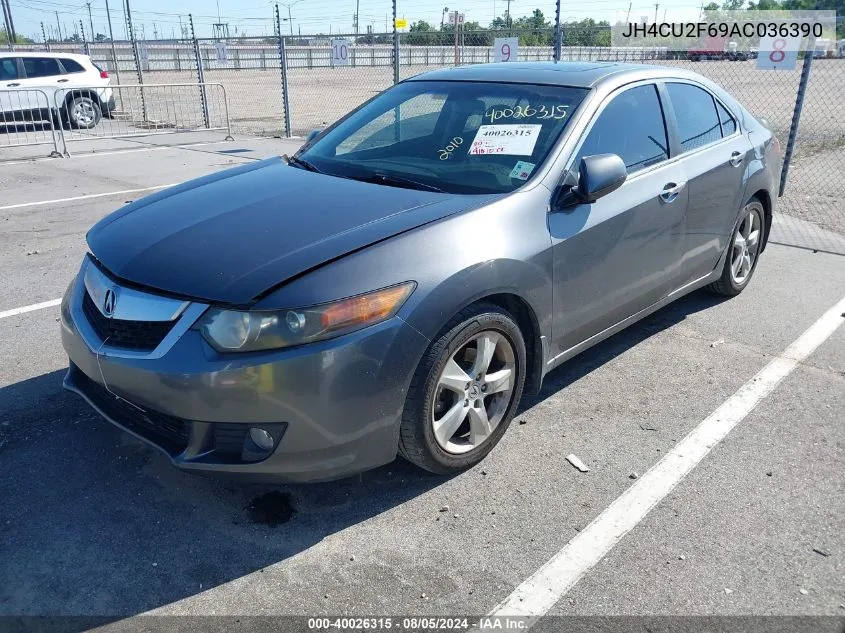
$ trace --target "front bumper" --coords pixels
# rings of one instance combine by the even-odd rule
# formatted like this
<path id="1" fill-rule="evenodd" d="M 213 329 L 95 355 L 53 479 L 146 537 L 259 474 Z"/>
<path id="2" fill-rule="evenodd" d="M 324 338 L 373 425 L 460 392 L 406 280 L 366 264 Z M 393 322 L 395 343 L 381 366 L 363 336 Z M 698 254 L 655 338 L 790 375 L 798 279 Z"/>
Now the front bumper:
<path id="1" fill-rule="evenodd" d="M 195 329 L 185 329 L 163 354 L 124 354 L 95 340 L 82 305 L 86 290 L 81 272 L 64 297 L 61 310 L 62 342 L 71 362 L 63 386 L 85 398 L 104 418 L 164 452 L 179 469 L 246 475 L 264 480 L 299 481 L 331 480 L 391 462 L 396 455 L 400 419 L 408 384 L 428 341 L 398 317 L 343 337 L 296 348 L 249 354 L 218 354 Z M 247 430 L 252 427 L 265 428 L 278 441 L 270 455 L 256 452 Z"/>

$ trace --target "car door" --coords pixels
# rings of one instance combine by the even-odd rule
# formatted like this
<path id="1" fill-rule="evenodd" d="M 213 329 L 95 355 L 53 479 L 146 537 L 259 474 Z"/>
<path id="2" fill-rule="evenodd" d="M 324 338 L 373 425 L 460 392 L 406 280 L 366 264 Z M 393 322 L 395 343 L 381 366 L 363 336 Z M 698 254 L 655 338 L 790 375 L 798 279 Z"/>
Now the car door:
<path id="1" fill-rule="evenodd" d="M 6 116 L 19 109 L 18 105 L 19 93 L 14 92 L 20 85 L 20 69 L 17 57 L 2 57 L 0 60 L 0 110 L 4 115 L 0 120 L 3 122 L 12 120 L 12 116 Z"/>
<path id="2" fill-rule="evenodd" d="M 68 81 L 67 77 L 63 75 L 63 70 L 56 58 L 48 57 L 21 57 L 24 73 L 20 81 L 21 87 L 41 91 L 43 95 L 36 92 L 30 93 L 29 98 L 32 109 L 54 107 L 56 90 L 65 85 Z"/>
<path id="3" fill-rule="evenodd" d="M 671 81 L 664 84 L 667 97 L 667 115 L 677 131 L 676 152 L 686 174 L 689 197 L 685 225 L 685 245 L 678 282 L 681 286 L 705 276 L 713 270 L 726 247 L 743 200 L 745 173 L 750 161 L 751 143 L 738 126 L 737 120 L 712 93 L 693 83 Z"/>
<path id="4" fill-rule="evenodd" d="M 558 355 L 657 302 L 671 291 L 676 278 L 683 245 L 683 223 L 687 202 L 684 172 L 677 161 L 670 161 L 669 135 L 656 84 L 647 82 L 623 88 L 609 96 L 592 119 L 570 164 L 570 170 L 577 169 L 583 156 L 607 153 L 619 154 L 627 167 L 628 177 L 621 187 L 591 204 L 581 204 L 549 212 L 549 223 L 554 255 L 554 337 Z"/>

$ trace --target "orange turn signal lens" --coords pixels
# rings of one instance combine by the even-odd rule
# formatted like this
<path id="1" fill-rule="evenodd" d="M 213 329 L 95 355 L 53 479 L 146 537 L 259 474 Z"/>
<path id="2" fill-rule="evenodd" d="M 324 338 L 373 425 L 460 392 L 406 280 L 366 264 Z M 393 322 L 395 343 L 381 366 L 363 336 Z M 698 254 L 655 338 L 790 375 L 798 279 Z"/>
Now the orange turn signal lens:
<path id="1" fill-rule="evenodd" d="M 402 305 L 410 295 L 416 285 L 412 281 L 407 283 L 383 289 L 364 295 L 357 296 L 334 303 L 323 308 L 320 312 L 322 326 L 324 330 L 332 331 L 379 322 L 391 317 Z"/>

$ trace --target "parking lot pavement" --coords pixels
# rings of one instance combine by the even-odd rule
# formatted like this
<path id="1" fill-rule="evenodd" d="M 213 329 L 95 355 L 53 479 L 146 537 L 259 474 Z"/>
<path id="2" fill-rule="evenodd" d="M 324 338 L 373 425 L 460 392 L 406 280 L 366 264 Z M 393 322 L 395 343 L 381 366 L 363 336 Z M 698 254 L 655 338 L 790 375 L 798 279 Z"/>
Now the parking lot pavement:
<path id="1" fill-rule="evenodd" d="M 260 486 L 176 472 L 163 456 L 107 424 L 59 385 L 66 362 L 59 343 L 56 307 L 0 318 L 0 452 L 0 614 L 98 614 L 120 619 L 148 612 L 180 614 L 486 614 L 581 531 L 655 463 L 845 295 L 845 267 L 841 256 L 770 244 L 747 291 L 727 302 L 697 291 L 564 365 L 548 376 L 541 395 L 527 399 L 502 442 L 481 465 L 452 479 L 428 475 L 399 460 L 378 470 L 339 482 L 311 485 Z M 603 614 L 707 613 L 843 614 L 845 545 L 841 411 L 845 402 L 845 328 L 840 327 L 737 426 L 690 475 L 554 606 L 552 613 Z M 2 243 L 3 278 L 0 311 L 59 296 L 80 263 L 84 228 L 122 202 L 120 198 L 82 204 L 37 206 L 11 216 L 11 226 L 29 227 L 14 254 Z M 564 460 L 572 452 L 591 468 L 581 474 Z M 198 157 L 209 171 L 226 166 L 219 156 Z M 45 178 L 41 200 L 63 197 Z M 146 172 L 146 164 L 138 153 L 129 165 Z M 79 178 L 98 182 L 85 166 Z"/>
<path id="2" fill-rule="evenodd" d="M 62 159 L 50 159 L 4 165 L 0 174 L 0 190 L 4 191 L 0 203 L 0 266 L 4 270 L 17 270 L 17 274 L 6 278 L 0 286 L 0 311 L 59 297 L 71 279 L 85 249 L 84 236 L 88 228 L 101 218 L 128 202 L 170 185 L 242 163 L 296 151 L 301 142 L 277 139 L 257 139 L 182 148 L 155 146 Z"/>

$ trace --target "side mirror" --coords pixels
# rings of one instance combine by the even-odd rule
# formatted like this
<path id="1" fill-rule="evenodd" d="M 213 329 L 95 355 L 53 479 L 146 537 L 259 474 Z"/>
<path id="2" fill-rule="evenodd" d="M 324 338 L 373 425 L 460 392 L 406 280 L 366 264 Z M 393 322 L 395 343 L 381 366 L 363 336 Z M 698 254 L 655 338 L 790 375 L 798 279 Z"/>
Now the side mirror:
<path id="1" fill-rule="evenodd" d="M 567 174 L 562 183 L 558 188 L 553 204 L 553 209 L 564 209 L 580 204 L 593 202 L 619 188 L 627 178 L 627 171 L 623 161 L 617 154 L 599 154 L 582 158 L 579 167 L 578 174 L 571 171 Z"/>
<path id="2" fill-rule="evenodd" d="M 591 203 L 619 188 L 625 181 L 627 177 L 627 170 L 622 159 L 617 154 L 599 154 L 582 158 L 579 168 L 579 180 L 577 188 L 578 197 L 584 202 Z"/>
<path id="3" fill-rule="evenodd" d="M 308 134 L 306 138 L 306 144 L 310 144 L 316 137 L 320 135 L 323 130 L 318 128 L 314 129 L 312 129 Z"/>

